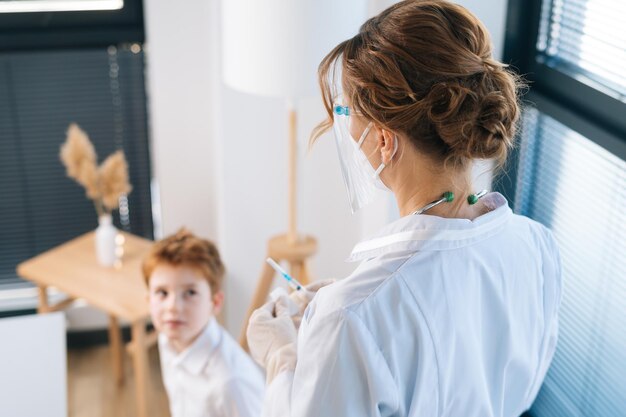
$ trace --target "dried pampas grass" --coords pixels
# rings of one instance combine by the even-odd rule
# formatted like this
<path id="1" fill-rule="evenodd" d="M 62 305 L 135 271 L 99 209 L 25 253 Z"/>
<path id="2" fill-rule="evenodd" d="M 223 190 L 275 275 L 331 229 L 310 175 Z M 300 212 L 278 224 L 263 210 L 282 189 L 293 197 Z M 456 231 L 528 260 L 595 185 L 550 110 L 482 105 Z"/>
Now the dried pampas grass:
<path id="1" fill-rule="evenodd" d="M 108 214 L 119 206 L 119 197 L 128 194 L 133 189 L 129 183 L 127 162 L 122 151 L 117 151 L 111 155 L 98 167 L 97 162 L 97 157 L 94 147 L 86 133 L 76 124 L 72 123 L 68 128 L 66 141 L 60 148 L 60 158 L 66 169 L 68 177 L 73 179 L 85 188 L 87 197 L 93 201 L 99 216 L 104 214 Z"/>
<path id="2" fill-rule="evenodd" d="M 97 158 L 94 147 L 85 132 L 73 122 L 68 129 L 66 142 L 61 146 L 60 157 L 67 170 L 67 175 L 75 180 L 86 188 L 90 198 L 96 198 L 99 196 L 92 197 L 89 192 L 94 192 L 97 188 L 97 175 L 93 175 L 97 170 Z"/>
<path id="3" fill-rule="evenodd" d="M 128 168 L 123 151 L 116 151 L 103 162 L 98 171 L 99 172 L 102 195 L 102 200 L 105 207 L 111 210 L 117 208 L 119 204 L 119 196 L 128 194 L 132 189 L 128 180 Z"/>

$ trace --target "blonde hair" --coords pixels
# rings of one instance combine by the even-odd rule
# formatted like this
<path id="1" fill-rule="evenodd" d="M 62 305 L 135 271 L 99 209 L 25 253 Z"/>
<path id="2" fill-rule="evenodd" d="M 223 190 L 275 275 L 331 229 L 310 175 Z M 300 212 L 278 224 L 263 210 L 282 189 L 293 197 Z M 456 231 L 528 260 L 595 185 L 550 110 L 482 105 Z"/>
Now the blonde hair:
<path id="1" fill-rule="evenodd" d="M 518 91 L 523 85 L 520 78 L 492 57 L 490 38 L 483 24 L 465 8 L 447 1 L 427 0 L 408 0 L 397 3 L 364 23 L 356 36 L 339 44 L 322 61 L 319 67 L 319 81 L 328 118 L 316 127 L 311 136 L 311 144 L 333 124 L 333 113 L 335 63 L 340 65 L 345 100 L 356 110 L 385 129 L 405 135 L 418 150 L 446 163 L 451 162 L 456 166 L 467 166 L 468 161 L 476 158 L 497 160 L 499 167 L 504 164 L 509 150 L 514 144 L 514 137 L 520 113 Z"/>
<path id="2" fill-rule="evenodd" d="M 200 272 L 204 278 L 208 281 L 212 292 L 214 294 L 221 290 L 223 278 L 225 274 L 225 269 L 220 258 L 219 252 L 214 244 L 207 240 L 199 238 L 186 229 L 182 228 L 178 232 L 159 241 L 154 244 L 149 253 L 145 258 L 142 265 L 142 270 L 146 284 L 148 284 L 150 277 L 157 265 L 164 263 L 174 266 L 185 266 L 193 268 Z"/>

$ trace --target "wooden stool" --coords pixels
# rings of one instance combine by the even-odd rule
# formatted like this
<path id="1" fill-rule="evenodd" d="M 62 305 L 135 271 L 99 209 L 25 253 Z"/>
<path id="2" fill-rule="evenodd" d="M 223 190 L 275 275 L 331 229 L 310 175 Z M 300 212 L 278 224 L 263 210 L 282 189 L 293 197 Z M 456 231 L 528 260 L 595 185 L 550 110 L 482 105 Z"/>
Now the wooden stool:
<path id="1" fill-rule="evenodd" d="M 289 263 L 289 269 L 290 275 L 304 285 L 310 282 L 310 278 L 306 262 L 309 257 L 316 253 L 317 249 L 317 243 L 316 239 L 310 236 L 303 236 L 298 238 L 292 244 L 289 235 L 285 234 L 273 237 L 268 241 L 267 256 L 272 258 L 277 262 L 285 261 Z M 263 268 L 251 303 L 247 312 L 240 336 L 240 344 L 244 350 L 249 351 L 246 334 L 249 319 L 254 311 L 265 303 L 269 294 L 276 272 L 267 262 L 263 262 Z"/>

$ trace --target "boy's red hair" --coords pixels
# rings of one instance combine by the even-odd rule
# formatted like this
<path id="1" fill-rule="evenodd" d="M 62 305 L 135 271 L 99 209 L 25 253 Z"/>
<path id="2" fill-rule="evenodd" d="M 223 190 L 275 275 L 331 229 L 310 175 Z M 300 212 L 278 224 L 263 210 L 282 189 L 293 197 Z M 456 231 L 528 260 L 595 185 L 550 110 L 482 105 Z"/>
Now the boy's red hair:
<path id="1" fill-rule="evenodd" d="M 150 277 L 157 265 L 163 263 L 175 266 L 185 266 L 193 268 L 197 270 L 205 277 L 209 284 L 212 292 L 214 294 L 221 290 L 223 278 L 225 274 L 225 270 L 218 251 L 215 245 L 211 242 L 207 240 L 199 238 L 186 229 L 182 228 L 178 232 L 159 241 L 154 244 L 149 253 L 145 258 L 142 265 L 142 270 L 146 284 L 148 284 Z"/>

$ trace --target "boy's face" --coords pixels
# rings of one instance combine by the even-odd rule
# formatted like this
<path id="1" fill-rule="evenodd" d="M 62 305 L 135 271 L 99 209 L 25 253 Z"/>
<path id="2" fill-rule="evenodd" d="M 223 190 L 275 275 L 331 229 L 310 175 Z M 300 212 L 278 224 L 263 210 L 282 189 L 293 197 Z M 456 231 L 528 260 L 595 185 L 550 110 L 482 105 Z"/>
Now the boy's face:
<path id="1" fill-rule="evenodd" d="M 166 335 L 176 350 L 181 351 L 190 345 L 201 332 L 211 317 L 218 313 L 222 303 L 222 293 L 212 294 L 208 281 L 198 270 L 187 266 L 175 266 L 167 264 L 159 264 L 153 271 L 149 280 L 149 303 L 153 323 L 157 331 Z"/>

